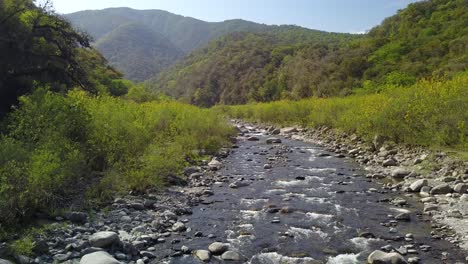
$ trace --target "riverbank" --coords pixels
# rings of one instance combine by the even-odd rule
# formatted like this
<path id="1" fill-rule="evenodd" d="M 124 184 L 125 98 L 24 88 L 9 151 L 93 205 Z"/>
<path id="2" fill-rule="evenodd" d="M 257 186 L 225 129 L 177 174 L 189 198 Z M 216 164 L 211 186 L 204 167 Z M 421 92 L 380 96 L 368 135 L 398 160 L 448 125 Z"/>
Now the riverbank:
<path id="1" fill-rule="evenodd" d="M 460 263 L 463 254 L 444 239 L 463 246 L 463 239 L 455 238 L 450 230 L 435 225 L 433 230 L 425 221 L 430 216 L 421 214 L 422 209 L 413 203 L 417 200 L 416 194 L 403 192 L 406 180 L 381 185 L 396 166 L 382 167 L 375 157 L 362 168 L 353 161 L 375 154 L 365 150 L 368 143 L 352 136 L 325 130 L 317 132 L 296 128 L 276 128 L 238 123 L 239 135 L 233 149 L 223 149 L 216 156 L 184 170 L 185 179 L 171 178 L 173 186 L 163 192 L 152 191 L 117 197 L 106 207 L 94 212 L 70 212 L 63 218 L 53 219 L 47 230 L 34 236 L 33 258 L 15 256 L 18 263 L 101 263 L 96 261 L 106 259 L 112 263 L 198 263 L 204 260 L 213 263 L 260 263 L 282 261 L 293 263 L 359 263 L 375 250 L 394 251 L 400 260 L 404 255 L 410 263 Z M 410 158 L 399 146 L 384 147 L 400 165 Z M 425 154 L 413 149 L 415 155 Z M 430 161 L 429 155 L 425 160 L 417 165 Z M 446 198 L 439 195 L 430 199 Z M 382 146 L 391 145 L 383 141 Z M 315 141 L 310 144 L 301 141 Z M 452 194 L 453 199 L 461 198 Z M 374 181 L 365 177 L 379 179 Z"/>

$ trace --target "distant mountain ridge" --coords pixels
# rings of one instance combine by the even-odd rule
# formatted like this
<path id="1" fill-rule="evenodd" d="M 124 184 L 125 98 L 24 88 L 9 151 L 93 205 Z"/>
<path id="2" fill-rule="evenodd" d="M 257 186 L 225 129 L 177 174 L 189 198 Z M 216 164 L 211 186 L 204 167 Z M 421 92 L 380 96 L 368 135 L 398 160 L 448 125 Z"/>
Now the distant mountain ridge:
<path id="1" fill-rule="evenodd" d="M 262 102 L 286 99 L 299 99 L 309 97 L 327 97 L 340 95 L 345 96 L 356 92 L 377 93 L 390 87 L 412 85 L 422 78 L 433 78 L 450 77 L 468 69 L 468 9 L 467 0 L 428 0 L 411 4 L 385 20 L 366 34 L 360 35 L 329 33 L 288 26 L 272 28 L 266 32 L 235 32 L 213 40 L 202 48 L 197 50 L 172 67 L 146 82 L 147 87 L 157 92 L 161 92 L 188 103 L 208 107 L 218 104 L 244 104 L 250 102 Z"/>
<path id="2" fill-rule="evenodd" d="M 221 22 L 207 22 L 193 18 L 174 14 L 161 10 L 137 10 L 129 8 L 111 8 L 100 10 L 89 10 L 63 15 L 78 29 L 88 32 L 95 39 L 95 45 L 114 66 L 125 74 L 127 78 L 137 81 L 143 81 L 155 75 L 185 55 L 207 43 L 211 40 L 226 34 L 238 31 L 259 32 L 265 31 L 276 26 L 271 26 L 238 19 Z M 124 39 L 129 41 L 129 46 L 125 45 Z M 150 46 L 149 40 L 153 41 L 153 47 Z"/>

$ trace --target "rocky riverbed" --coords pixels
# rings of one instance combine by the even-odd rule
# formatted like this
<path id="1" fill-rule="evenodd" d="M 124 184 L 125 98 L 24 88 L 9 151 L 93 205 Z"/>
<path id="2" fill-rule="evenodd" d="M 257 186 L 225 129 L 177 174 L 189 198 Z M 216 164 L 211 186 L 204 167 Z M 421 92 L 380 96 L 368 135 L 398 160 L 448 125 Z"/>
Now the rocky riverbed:
<path id="1" fill-rule="evenodd" d="M 80 263 L 85 264 L 140 263 L 299 263 L 419 263 L 466 263 L 467 227 L 466 186 L 466 165 L 450 158 L 442 153 L 432 153 L 422 149 L 409 149 L 389 143 L 378 137 L 372 142 L 365 142 L 356 136 L 343 134 L 327 129 L 310 130 L 253 126 L 238 122 L 239 134 L 236 145 L 231 149 L 223 150 L 211 160 L 185 170 L 186 180 L 173 179 L 174 186 L 162 192 L 153 192 L 116 198 L 109 206 L 95 213 L 71 212 L 60 218 L 55 219 L 48 231 L 36 238 L 35 257 L 9 256 L 11 260 L 20 263 Z M 6 244 L 1 244 L 0 253 L 6 254 Z"/>

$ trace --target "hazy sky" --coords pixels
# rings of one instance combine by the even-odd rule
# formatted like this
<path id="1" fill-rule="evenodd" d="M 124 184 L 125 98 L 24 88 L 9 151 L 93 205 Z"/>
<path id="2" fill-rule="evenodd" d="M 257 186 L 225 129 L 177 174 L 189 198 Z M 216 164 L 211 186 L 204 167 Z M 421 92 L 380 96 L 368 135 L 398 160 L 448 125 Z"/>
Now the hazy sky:
<path id="1" fill-rule="evenodd" d="M 337 32 L 362 32 L 369 29 L 378 24 L 385 18 L 394 14 L 399 10 L 418 0 L 52 0 L 58 13 L 68 13 L 90 9 L 101 9 L 111 7 L 129 7 L 137 9 L 157 9 L 166 10 L 173 13 L 196 18 L 207 21 L 222 21 L 228 19 L 240 18 L 256 22 L 270 24 L 293 24 L 314 29 Z"/>

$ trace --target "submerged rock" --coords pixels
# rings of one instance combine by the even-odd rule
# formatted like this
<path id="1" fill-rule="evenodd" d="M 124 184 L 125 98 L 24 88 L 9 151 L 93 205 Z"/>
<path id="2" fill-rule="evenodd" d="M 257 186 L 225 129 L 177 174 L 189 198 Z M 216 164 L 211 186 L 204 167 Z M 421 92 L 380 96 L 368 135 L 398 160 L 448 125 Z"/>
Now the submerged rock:
<path id="1" fill-rule="evenodd" d="M 267 145 L 268 144 L 274 144 L 283 142 L 281 140 L 281 139 L 273 137 L 269 138 L 266 140 Z"/>
<path id="2" fill-rule="evenodd" d="M 239 253 L 232 251 L 227 251 L 222 254 L 221 258 L 226 261 L 238 261 L 240 260 L 240 256 Z"/>

